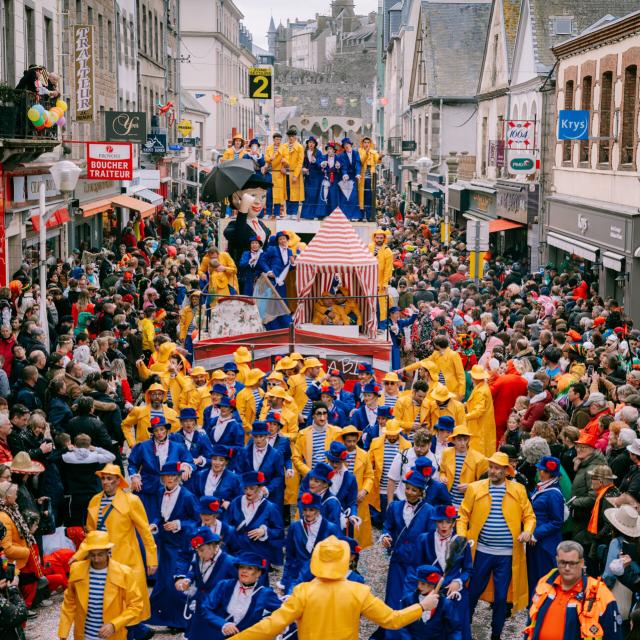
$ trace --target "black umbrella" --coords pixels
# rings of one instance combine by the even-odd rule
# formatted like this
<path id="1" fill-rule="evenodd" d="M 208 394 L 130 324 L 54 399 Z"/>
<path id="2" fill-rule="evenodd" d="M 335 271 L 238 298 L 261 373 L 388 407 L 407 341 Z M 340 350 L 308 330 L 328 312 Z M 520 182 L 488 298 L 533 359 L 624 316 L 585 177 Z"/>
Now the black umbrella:
<path id="1" fill-rule="evenodd" d="M 249 179 L 255 173 L 255 166 L 253 160 L 249 159 L 238 159 L 225 162 L 212 170 L 206 179 L 202 187 L 201 194 L 201 199 L 205 201 L 214 202 L 221 202 L 230 196 L 235 192 L 243 188 Z"/>

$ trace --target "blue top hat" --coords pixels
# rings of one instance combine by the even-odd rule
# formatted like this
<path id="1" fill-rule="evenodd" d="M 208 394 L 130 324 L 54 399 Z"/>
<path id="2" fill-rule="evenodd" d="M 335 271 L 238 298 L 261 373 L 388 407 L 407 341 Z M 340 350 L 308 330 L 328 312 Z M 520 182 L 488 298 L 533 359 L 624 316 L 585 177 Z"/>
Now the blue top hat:
<path id="1" fill-rule="evenodd" d="M 343 146 L 347 144 L 353 144 L 351 140 L 347 137 L 346 137 L 341 140 L 341 146 Z"/>
<path id="2" fill-rule="evenodd" d="M 198 417 L 196 409 L 190 407 L 182 408 L 178 417 L 180 421 L 187 420 L 197 420 Z"/>
<path id="3" fill-rule="evenodd" d="M 156 428 L 161 427 L 167 428 L 168 426 L 166 419 L 162 416 L 153 416 L 150 421 L 150 425 L 148 428 L 148 432 L 153 432 Z"/>
<path id="4" fill-rule="evenodd" d="M 267 560 L 255 553 L 245 552 L 237 556 L 234 565 L 235 567 L 244 566 L 248 566 L 257 568 L 265 572 L 268 568 L 268 564 Z"/>
<path id="5" fill-rule="evenodd" d="M 432 585 L 437 585 L 442 577 L 443 573 L 439 567 L 435 565 L 422 565 L 417 568 L 416 572 L 416 576 L 417 580 L 421 582 L 425 582 Z"/>
<path id="6" fill-rule="evenodd" d="M 389 419 L 393 418 L 393 414 L 392 407 L 384 406 L 380 406 L 377 410 L 377 417 L 383 417 Z"/>
<path id="7" fill-rule="evenodd" d="M 173 462 L 171 463 L 165 463 L 160 470 L 159 475 L 181 475 L 181 462 Z"/>
<path id="8" fill-rule="evenodd" d="M 242 474 L 242 481 L 243 487 L 254 486 L 263 486 L 266 482 L 265 474 L 261 471 L 249 471 Z"/>
<path id="9" fill-rule="evenodd" d="M 407 472 L 403 478 L 405 485 L 410 485 L 415 487 L 424 491 L 426 487 L 425 477 L 418 470 L 414 468 Z"/>
<path id="10" fill-rule="evenodd" d="M 283 425 L 282 421 L 282 417 L 280 413 L 271 411 L 267 414 L 265 421 L 265 422 L 270 423 L 275 423 L 281 426 Z"/>
<path id="11" fill-rule="evenodd" d="M 201 496 L 199 500 L 199 514 L 214 515 L 218 516 L 222 515 L 223 509 L 222 502 L 223 502 L 221 498 L 214 496 Z"/>
<path id="12" fill-rule="evenodd" d="M 317 139 L 313 136 L 309 136 L 309 137 L 306 142 L 315 142 L 317 145 Z"/>
<path id="13" fill-rule="evenodd" d="M 320 510 L 322 505 L 322 497 L 319 495 L 308 491 L 302 493 L 299 500 L 299 507 L 301 510 L 307 508 Z"/>
<path id="14" fill-rule="evenodd" d="M 561 464 L 559 459 L 555 457 L 551 456 L 543 456 L 540 460 L 536 465 L 536 468 L 540 470 L 544 470 L 551 474 L 552 477 L 559 477 L 561 472 Z"/>
<path id="15" fill-rule="evenodd" d="M 211 457 L 223 457 L 228 459 L 232 457 L 232 449 L 224 445 L 220 444 L 213 444 Z"/>
<path id="16" fill-rule="evenodd" d="M 359 362 L 356 368 L 356 372 L 359 374 L 368 374 L 373 375 L 373 368 L 371 364 L 366 362 Z"/>
<path id="17" fill-rule="evenodd" d="M 332 398 L 335 398 L 335 390 L 330 386 L 326 385 L 321 387 L 320 392 L 321 396 L 323 394 L 328 395 Z"/>
<path id="18" fill-rule="evenodd" d="M 453 520 L 457 519 L 459 516 L 458 512 L 455 506 L 451 505 L 438 505 L 434 507 L 434 511 L 432 517 L 433 521 Z"/>
<path id="19" fill-rule="evenodd" d="M 217 534 L 212 532 L 210 528 L 204 526 L 198 528 L 195 533 L 191 540 L 191 548 L 196 549 L 204 544 L 221 543 L 221 537 Z"/>
<path id="20" fill-rule="evenodd" d="M 452 432 L 455 427 L 455 421 L 452 416 L 444 415 L 445 416 L 440 416 L 437 422 L 434 426 L 434 429 L 444 430 L 445 431 Z"/>
<path id="21" fill-rule="evenodd" d="M 232 401 L 228 396 L 223 396 L 220 401 L 219 406 L 220 407 L 233 407 L 236 405 Z"/>
<path id="22" fill-rule="evenodd" d="M 342 442 L 336 441 L 332 441 L 329 450 L 325 451 L 325 454 L 328 459 L 333 462 L 343 462 L 347 460 L 348 453 L 346 447 Z"/>
<path id="23" fill-rule="evenodd" d="M 314 385 L 309 385 L 306 391 L 307 397 L 313 402 L 320 400 L 321 392 L 319 388 Z"/>
<path id="24" fill-rule="evenodd" d="M 425 479 L 429 479 L 434 473 L 434 468 L 432 460 L 426 456 L 417 457 L 414 463 L 414 467 Z"/>
<path id="25" fill-rule="evenodd" d="M 326 483 L 330 486 L 332 483 L 331 479 L 334 474 L 332 467 L 326 463 L 320 462 L 315 465 L 308 475 L 309 479 L 316 479 L 322 481 Z"/>
<path id="26" fill-rule="evenodd" d="M 218 383 L 214 383 L 211 389 L 211 393 L 217 393 L 226 396 L 228 393 L 227 387 L 225 385 Z"/>
<path id="27" fill-rule="evenodd" d="M 226 374 L 226 372 L 233 371 L 237 373 L 239 370 L 236 363 L 232 361 L 229 361 L 224 363 L 223 368 L 223 370 Z"/>
<path id="28" fill-rule="evenodd" d="M 249 242 L 254 242 L 254 241 L 258 242 L 261 246 L 263 245 L 263 241 L 261 239 L 254 235 L 253 235 L 249 237 Z"/>
<path id="29" fill-rule="evenodd" d="M 380 385 L 375 382 L 370 382 L 365 384 L 361 391 L 364 393 L 371 393 L 380 396 L 381 394 L 381 389 Z"/>
<path id="30" fill-rule="evenodd" d="M 260 146 L 260 144 L 257 138 L 252 138 L 249 143 L 249 146 L 251 146 L 255 145 Z"/>
<path id="31" fill-rule="evenodd" d="M 396 312 L 400 312 L 402 310 L 397 306 L 393 306 L 388 309 L 388 313 L 391 314 Z"/>
<path id="32" fill-rule="evenodd" d="M 252 425 L 251 435 L 256 436 L 268 436 L 269 432 L 265 421 L 255 421 Z"/>
<path id="33" fill-rule="evenodd" d="M 281 237 L 286 237 L 288 240 L 288 235 L 284 232 L 286 231 L 278 231 L 275 235 L 275 240 L 277 240 Z"/>
<path id="34" fill-rule="evenodd" d="M 344 381 L 344 375 L 339 369 L 333 368 L 328 371 L 328 372 L 330 376 L 333 376 L 338 377 Z"/>

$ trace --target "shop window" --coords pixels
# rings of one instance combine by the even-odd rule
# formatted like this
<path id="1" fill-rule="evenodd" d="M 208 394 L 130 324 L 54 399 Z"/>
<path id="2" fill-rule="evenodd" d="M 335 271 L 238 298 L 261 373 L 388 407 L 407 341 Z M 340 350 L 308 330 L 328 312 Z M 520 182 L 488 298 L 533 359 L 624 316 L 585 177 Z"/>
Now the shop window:
<path id="1" fill-rule="evenodd" d="M 622 126 L 621 137 L 621 164 L 633 164 L 635 155 L 636 137 L 637 105 L 637 93 L 638 89 L 637 70 L 636 64 L 626 67 L 624 76 L 623 95 Z"/>
<path id="2" fill-rule="evenodd" d="M 599 123 L 599 136 L 601 139 L 599 142 L 599 152 L 598 163 L 610 165 L 610 153 L 612 140 L 611 137 L 611 121 L 613 94 L 613 72 L 607 71 L 602 76 L 600 96 Z"/>
<path id="3" fill-rule="evenodd" d="M 564 109 L 573 109 L 574 99 L 574 81 L 569 79 L 565 84 Z M 572 145 L 572 141 L 563 141 L 563 161 L 567 162 L 571 162 Z"/>
<path id="4" fill-rule="evenodd" d="M 581 109 L 583 110 L 592 111 L 592 76 L 585 76 L 582 81 Z M 580 163 L 588 163 L 590 155 L 590 140 L 582 140 L 580 143 Z"/>

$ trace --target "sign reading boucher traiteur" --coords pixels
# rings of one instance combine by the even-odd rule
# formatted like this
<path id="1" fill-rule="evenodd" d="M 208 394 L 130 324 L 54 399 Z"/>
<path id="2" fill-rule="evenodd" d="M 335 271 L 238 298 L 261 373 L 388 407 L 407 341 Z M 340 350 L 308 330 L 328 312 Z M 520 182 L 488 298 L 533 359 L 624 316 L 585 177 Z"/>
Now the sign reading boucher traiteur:
<path id="1" fill-rule="evenodd" d="M 87 25 L 73 25 L 73 41 L 75 88 L 74 102 L 75 108 L 75 120 L 81 122 L 91 122 L 94 118 L 94 67 L 93 44 L 93 26 Z"/>
<path id="2" fill-rule="evenodd" d="M 132 147 L 131 143 L 103 142 L 91 142 L 86 143 L 87 151 L 86 155 L 87 159 L 87 179 L 94 180 L 132 180 L 133 176 L 133 160 Z"/>

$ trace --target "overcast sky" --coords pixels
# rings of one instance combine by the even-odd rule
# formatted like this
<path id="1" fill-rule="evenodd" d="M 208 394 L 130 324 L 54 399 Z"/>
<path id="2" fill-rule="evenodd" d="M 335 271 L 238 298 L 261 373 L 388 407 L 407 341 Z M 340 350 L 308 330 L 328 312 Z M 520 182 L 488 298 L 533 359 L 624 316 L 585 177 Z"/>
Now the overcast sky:
<path id="1" fill-rule="evenodd" d="M 330 0 L 304 0 L 299 4 L 290 0 L 235 0 L 236 5 L 245 16 L 243 22 L 253 35 L 253 42 L 259 46 L 267 48 L 266 34 L 272 14 L 276 27 L 280 21 L 286 25 L 287 18 L 292 20 L 296 18 L 302 20 L 315 17 L 316 13 L 330 13 Z M 355 0 L 356 10 L 359 14 L 365 14 L 377 10 L 377 0 Z"/>

